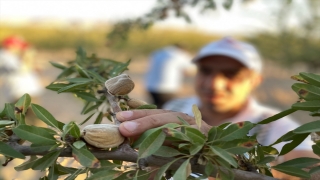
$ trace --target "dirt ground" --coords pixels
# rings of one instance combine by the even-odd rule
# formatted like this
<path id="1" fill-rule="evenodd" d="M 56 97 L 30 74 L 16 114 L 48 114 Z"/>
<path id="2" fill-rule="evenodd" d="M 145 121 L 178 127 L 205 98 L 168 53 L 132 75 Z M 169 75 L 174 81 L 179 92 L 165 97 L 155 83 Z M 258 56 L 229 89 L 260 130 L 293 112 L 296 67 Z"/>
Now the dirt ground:
<path id="1" fill-rule="evenodd" d="M 294 67 L 289 69 L 278 65 L 272 62 L 267 61 L 264 65 L 264 72 L 263 70 L 264 80 L 262 84 L 255 93 L 255 95 L 259 101 L 267 105 L 283 110 L 290 107 L 292 103 L 296 102 L 299 99 L 291 88 L 291 85 L 296 82 L 292 80 L 289 77 L 300 72 L 305 71 L 305 67 Z M 61 121 L 80 120 L 85 117 L 79 114 L 83 105 L 81 100 L 75 98 L 70 94 L 66 93 L 58 94 L 49 90 L 44 90 L 44 92 L 37 102 L 46 108 Z M 39 51 L 37 55 L 42 68 L 40 75 L 41 80 L 44 87 L 54 80 L 55 76 L 61 71 L 49 65 L 49 61 L 59 62 L 62 63 L 75 58 L 74 50 L 66 50 L 62 51 L 54 52 L 43 51 Z M 137 57 L 131 57 L 132 60 L 129 66 L 129 71 L 126 72 L 134 81 L 136 85 L 134 89 L 130 94 L 130 97 L 141 99 L 149 102 L 149 97 L 146 92 L 143 85 L 143 78 L 148 66 L 148 60 L 146 56 L 139 56 Z M 193 85 L 193 78 L 187 78 L 179 94 L 180 97 L 186 97 L 194 95 Z M 291 116 L 301 123 L 310 122 L 312 119 L 307 112 L 296 112 Z M 109 58 L 117 60 L 127 59 L 125 54 L 111 54 L 105 51 L 97 55 L 100 57 Z"/>

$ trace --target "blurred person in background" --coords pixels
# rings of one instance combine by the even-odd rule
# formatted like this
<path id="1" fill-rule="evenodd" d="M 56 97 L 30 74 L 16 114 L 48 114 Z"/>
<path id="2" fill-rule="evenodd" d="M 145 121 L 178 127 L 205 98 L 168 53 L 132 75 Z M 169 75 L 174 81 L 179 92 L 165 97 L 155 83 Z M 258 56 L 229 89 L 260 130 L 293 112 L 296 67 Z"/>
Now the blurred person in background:
<path id="1" fill-rule="evenodd" d="M 23 94 L 28 93 L 34 98 L 38 96 L 42 93 L 43 89 L 34 68 L 38 64 L 34 62 L 35 58 L 34 55 L 35 51 L 22 37 L 18 36 L 9 36 L 3 40 L 1 44 L 0 57 L 0 73 L 1 91 L 0 100 L 1 104 L 0 107 L 2 107 L 5 102 L 14 102 L 20 98 Z"/>
<path id="2" fill-rule="evenodd" d="M 151 97 L 153 102 L 158 108 L 162 107 L 164 103 L 177 97 L 177 94 L 181 88 L 183 81 L 184 76 L 188 76 L 195 73 L 195 66 L 191 62 L 192 57 L 190 55 L 182 46 L 178 44 L 173 44 L 175 45 L 168 46 L 154 52 L 152 54 L 150 58 L 150 63 L 148 71 L 145 76 L 145 86 Z"/>
<path id="3" fill-rule="evenodd" d="M 37 97 L 40 95 L 43 89 L 41 86 L 39 79 L 33 67 L 35 66 L 34 57 L 35 50 L 20 36 L 9 36 L 3 40 L 1 44 L 0 55 L 0 112 L 4 107 L 4 103 L 15 103 L 24 93 L 29 93 L 32 98 L 32 103 L 36 102 Z M 0 168 L 0 178 L 8 179 L 12 179 L 31 180 L 38 179 L 44 175 L 44 172 L 29 170 L 17 172 L 14 168 L 24 162 L 24 160 L 18 159 L 14 159 L 13 161 L 9 162 L 7 166 Z M 28 111 L 27 116 L 28 124 L 34 124 L 34 119 L 36 118 L 33 114 Z M 2 156 L 0 161 L 4 162 L 4 158 Z"/>
<path id="4" fill-rule="evenodd" d="M 116 117 L 121 121 L 129 121 L 121 123 L 120 128 L 120 132 L 127 137 L 134 137 L 150 129 L 172 122 L 181 123 L 177 117 L 182 117 L 192 125 L 196 124 L 193 117 L 192 105 L 196 104 L 201 112 L 203 121 L 201 130 L 206 134 L 211 127 L 220 125 L 227 122 L 235 123 L 245 121 L 249 121 L 253 123 L 257 123 L 264 119 L 276 114 L 280 111 L 260 104 L 253 96 L 252 93 L 260 84 L 262 80 L 261 72 L 262 70 L 262 60 L 258 52 L 255 47 L 248 43 L 236 40 L 230 37 L 226 37 L 218 41 L 213 42 L 203 47 L 192 61 L 196 64 L 198 70 L 195 80 L 195 89 L 197 96 L 189 98 L 177 99 L 170 101 L 164 105 L 163 109 L 172 111 L 167 111 L 159 109 L 155 110 L 142 110 L 119 112 Z M 257 134 L 258 143 L 264 145 L 269 145 L 273 143 L 281 136 L 299 126 L 294 120 L 287 116 L 274 122 L 256 127 L 250 131 L 250 135 Z M 319 158 L 312 152 L 312 147 L 313 143 L 309 137 L 292 151 L 278 158 L 274 163 L 278 163 L 299 157 L 310 157 Z M 273 172 L 276 178 L 283 178 L 296 179 L 296 178 L 277 172 Z M 274 147 L 280 152 L 285 143 L 275 144 Z"/>

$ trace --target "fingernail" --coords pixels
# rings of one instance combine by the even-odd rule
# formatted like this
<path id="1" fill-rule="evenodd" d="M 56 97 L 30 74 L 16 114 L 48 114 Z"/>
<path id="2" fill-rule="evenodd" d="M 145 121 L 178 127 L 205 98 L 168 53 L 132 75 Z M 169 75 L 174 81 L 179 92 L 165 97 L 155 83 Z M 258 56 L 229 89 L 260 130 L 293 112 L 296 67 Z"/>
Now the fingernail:
<path id="1" fill-rule="evenodd" d="M 131 111 L 123 111 L 119 112 L 119 115 L 124 118 L 127 119 L 125 118 L 130 118 L 133 114 L 133 112 Z"/>
<path id="2" fill-rule="evenodd" d="M 136 130 L 138 125 L 136 122 L 127 121 L 127 122 L 122 123 L 124 127 L 127 131 L 132 132 Z"/>

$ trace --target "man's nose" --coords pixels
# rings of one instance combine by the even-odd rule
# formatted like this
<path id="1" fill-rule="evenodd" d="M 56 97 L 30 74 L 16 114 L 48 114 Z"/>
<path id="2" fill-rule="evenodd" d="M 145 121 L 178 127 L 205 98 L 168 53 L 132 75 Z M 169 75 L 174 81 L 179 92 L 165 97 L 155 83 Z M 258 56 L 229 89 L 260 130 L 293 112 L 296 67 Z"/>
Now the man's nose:
<path id="1" fill-rule="evenodd" d="M 225 88 L 227 84 L 227 79 L 220 73 L 214 73 L 216 74 L 212 74 L 209 81 L 210 81 L 211 88 L 217 90 L 221 90 L 225 89 Z"/>

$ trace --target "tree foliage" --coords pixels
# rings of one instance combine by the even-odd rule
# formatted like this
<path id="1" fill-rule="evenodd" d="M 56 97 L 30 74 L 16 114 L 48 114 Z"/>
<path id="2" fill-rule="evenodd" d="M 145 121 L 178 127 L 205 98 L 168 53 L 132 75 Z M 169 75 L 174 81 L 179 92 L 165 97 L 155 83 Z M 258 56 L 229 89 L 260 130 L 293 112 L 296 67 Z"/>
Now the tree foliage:
<path id="1" fill-rule="evenodd" d="M 320 131 L 318 121 L 313 122 L 303 125 L 279 138 L 276 142 L 268 146 L 261 146 L 256 139 L 256 135 L 249 136 L 248 132 L 257 125 L 270 123 L 297 110 L 310 111 L 312 116 L 320 116 L 320 75 L 308 73 L 301 73 L 292 78 L 302 81 L 291 86 L 299 96 L 302 102 L 294 103 L 291 108 L 256 124 L 246 121 L 234 124 L 227 123 L 212 127 L 208 134 L 204 134 L 199 130 L 191 127 L 186 121 L 179 117 L 181 124 L 170 123 L 160 127 L 148 130 L 137 140 L 132 144 L 129 139 L 118 147 L 105 149 L 96 148 L 86 142 L 82 137 L 83 124 L 87 122 L 90 118 L 95 117 L 94 124 L 101 124 L 103 117 L 115 122 L 114 113 L 131 109 L 127 104 L 130 95 L 114 96 L 107 93 L 104 84 L 106 80 L 121 74 L 126 70 L 130 62 L 119 62 L 94 56 L 87 56 L 86 52 L 80 48 L 75 59 L 64 65 L 52 62 L 53 66 L 62 70 L 56 80 L 47 86 L 48 89 L 61 93 L 71 93 L 84 100 L 84 106 L 81 113 L 88 116 L 81 122 L 72 121 L 65 123 L 58 121 L 53 115 L 40 105 L 33 104 L 31 98 L 28 94 L 23 95 L 16 103 L 6 103 L 0 114 L 0 153 L 6 157 L 5 165 L 15 158 L 23 159 L 27 156 L 32 157 L 14 169 L 18 171 L 30 169 L 48 172 L 42 179 L 55 179 L 62 177 L 69 179 L 74 179 L 80 174 L 86 174 L 88 179 L 147 179 L 152 171 L 157 171 L 154 179 L 164 179 L 164 175 L 178 179 L 188 179 L 191 172 L 200 173 L 200 177 L 216 176 L 222 179 L 247 179 L 248 175 L 253 179 L 272 179 L 271 168 L 291 175 L 306 178 L 310 178 L 312 174 L 318 172 L 318 165 L 307 172 L 305 168 L 319 163 L 320 159 L 308 158 L 297 158 L 272 167 L 270 163 L 278 156 L 288 153 L 303 141 L 309 135 Z M 25 115 L 32 110 L 39 120 L 45 123 L 48 127 L 39 127 L 26 124 Z M 80 167 L 67 167 L 59 163 L 60 158 L 74 159 L 80 163 Z M 201 114 L 195 105 L 193 110 L 198 126 L 200 126 Z M 279 143 L 290 141 L 279 152 L 271 146 Z M 312 147 L 315 154 L 320 154 L 318 140 Z M 151 105 L 145 106 L 136 108 L 155 108 Z M 150 170 L 150 166 L 159 167 Z"/>
<path id="2" fill-rule="evenodd" d="M 286 65 L 295 65 L 304 64 L 311 72 L 317 72 L 320 66 L 319 62 L 320 56 L 318 50 L 320 47 L 320 10 L 320 2 L 316 0 L 308 0 L 303 2 L 307 5 L 308 8 L 300 11 L 295 2 L 291 1 L 281 1 L 281 7 L 277 13 L 276 18 L 277 20 L 272 25 L 277 27 L 275 32 L 272 33 L 268 32 L 260 32 L 253 36 L 247 39 L 258 46 L 262 54 L 265 58 L 279 62 Z M 293 16 L 297 22 L 297 25 L 293 27 L 289 23 Z"/>
<path id="3" fill-rule="evenodd" d="M 277 5 L 281 8 L 275 8 L 276 6 L 266 10 L 275 13 L 269 13 L 274 15 L 271 22 L 266 22 L 275 27 L 273 32 L 261 31 L 254 34 L 245 34 L 245 39 L 251 42 L 257 46 L 264 58 L 279 62 L 285 65 L 296 65 L 305 64 L 309 71 L 316 72 L 320 67 L 320 62 L 319 64 L 320 54 L 318 50 L 320 47 L 320 2 L 316 0 L 309 0 L 302 2 L 306 5 L 306 9 L 300 10 L 300 5 L 298 1 L 287 0 L 283 1 L 264 2 L 267 3 L 272 3 Z M 217 9 L 217 2 L 214 0 L 207 0 L 203 1 L 197 0 L 158 0 L 156 5 L 147 13 L 143 16 L 136 18 L 128 19 L 116 23 L 111 31 L 107 34 L 107 40 L 110 47 L 123 47 L 125 43 L 127 43 L 129 32 L 135 29 L 147 29 L 155 23 L 166 19 L 173 16 L 177 18 L 183 19 L 187 22 L 192 23 L 192 19 L 186 10 L 188 8 L 195 8 L 200 13 L 207 11 L 213 11 Z M 222 4 L 223 8 L 230 9 L 234 1 L 232 0 L 224 0 Z M 294 27 L 290 23 L 293 18 L 297 22 Z M 243 0 L 242 3 L 250 3 L 250 0 Z"/>

